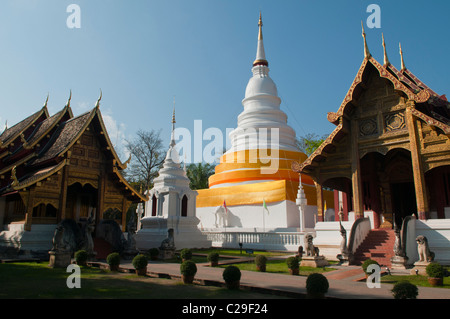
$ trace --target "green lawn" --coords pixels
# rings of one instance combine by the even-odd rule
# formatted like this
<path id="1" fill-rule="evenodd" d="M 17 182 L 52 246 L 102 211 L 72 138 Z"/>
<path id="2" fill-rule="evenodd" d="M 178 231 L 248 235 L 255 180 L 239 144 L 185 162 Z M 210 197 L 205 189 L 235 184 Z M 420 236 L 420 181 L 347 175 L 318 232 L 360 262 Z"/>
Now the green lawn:
<path id="1" fill-rule="evenodd" d="M 286 263 L 286 259 L 272 259 L 274 260 L 268 259 L 266 265 L 266 272 L 273 273 L 289 274 L 289 270 Z M 300 267 L 299 271 L 299 275 L 303 276 L 307 276 L 312 273 L 321 273 L 331 271 L 336 269 L 325 267 L 321 268 L 307 267 Z M 244 270 L 257 271 L 255 263 L 238 263 L 233 265 L 237 266 L 239 269 Z M 229 265 L 222 265 L 223 269 Z"/>
<path id="2" fill-rule="evenodd" d="M 427 278 L 427 276 L 415 275 L 386 275 L 381 277 L 381 283 L 387 283 L 394 284 L 400 281 L 408 281 L 413 284 L 417 286 L 429 287 L 433 287 L 428 283 Z M 445 288 L 449 289 L 450 287 L 450 277 L 444 277 L 443 284 L 444 285 L 436 288 Z"/>
<path id="3" fill-rule="evenodd" d="M 176 280 L 146 277 L 140 277 L 134 274 L 112 272 L 93 267 L 81 267 L 81 288 L 68 288 L 66 282 L 71 273 L 67 273 L 65 269 L 49 268 L 47 263 L 12 263 L 0 264 L 0 298 L 17 299 L 55 298 L 62 299 L 74 299 L 79 298 L 88 299 L 92 298 L 101 299 L 118 298 L 125 299 L 130 298 L 137 299 L 141 298 L 150 299 L 241 299 L 282 298 L 277 296 L 266 294 L 261 294 L 243 290 L 234 291 L 219 287 L 192 285 L 186 285 Z"/>

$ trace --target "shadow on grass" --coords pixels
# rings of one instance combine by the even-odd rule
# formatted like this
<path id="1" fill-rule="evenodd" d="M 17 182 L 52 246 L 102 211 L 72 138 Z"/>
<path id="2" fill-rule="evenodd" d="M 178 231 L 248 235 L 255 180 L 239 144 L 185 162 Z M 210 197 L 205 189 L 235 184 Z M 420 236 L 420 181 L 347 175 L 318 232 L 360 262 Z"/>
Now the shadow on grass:
<path id="1" fill-rule="evenodd" d="M 279 298 L 271 295 L 239 290 L 230 290 L 221 287 L 186 285 L 176 280 L 147 277 L 141 277 L 134 274 L 113 272 L 96 268 L 86 267 L 81 267 L 81 288 L 68 288 L 66 282 L 71 273 L 66 272 L 66 269 L 49 268 L 46 263 L 14 263 L 10 264 L 0 264 L 0 298 L 15 299 L 19 298 L 30 299 L 48 298 L 69 299 L 114 299 L 118 298 L 123 299 L 244 299 Z"/>

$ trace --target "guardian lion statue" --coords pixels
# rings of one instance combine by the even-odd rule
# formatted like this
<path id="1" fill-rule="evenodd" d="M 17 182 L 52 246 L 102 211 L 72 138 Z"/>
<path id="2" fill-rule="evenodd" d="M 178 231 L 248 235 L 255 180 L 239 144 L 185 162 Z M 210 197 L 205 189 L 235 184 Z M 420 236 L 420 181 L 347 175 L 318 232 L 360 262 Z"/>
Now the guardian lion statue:
<path id="1" fill-rule="evenodd" d="M 429 247 L 428 240 L 425 236 L 421 235 L 420 235 L 416 237 L 416 241 L 418 245 L 418 249 L 419 259 L 420 262 L 425 262 L 423 261 L 429 262 L 433 261 L 435 256 L 434 252 L 431 251 Z"/>
<path id="2" fill-rule="evenodd" d="M 305 237 L 306 255 L 314 257 L 315 256 L 319 256 L 319 248 L 314 246 L 313 243 L 313 237 L 311 234 L 307 234 Z"/>

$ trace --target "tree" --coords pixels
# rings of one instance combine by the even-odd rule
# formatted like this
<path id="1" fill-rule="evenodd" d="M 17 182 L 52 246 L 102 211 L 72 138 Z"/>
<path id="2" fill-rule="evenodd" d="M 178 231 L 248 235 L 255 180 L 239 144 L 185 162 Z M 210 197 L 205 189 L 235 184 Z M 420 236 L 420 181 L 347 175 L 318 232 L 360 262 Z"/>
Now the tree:
<path id="1" fill-rule="evenodd" d="M 186 169 L 187 176 L 190 180 L 190 188 L 194 190 L 197 189 L 205 189 L 209 187 L 208 179 L 214 172 L 215 166 L 211 164 L 207 163 L 203 164 L 204 163 L 198 163 L 196 164 L 194 163 L 187 166 Z"/>
<path id="2" fill-rule="evenodd" d="M 327 136 L 325 134 L 321 137 L 314 133 L 308 133 L 304 136 L 300 136 L 302 137 L 297 138 L 297 146 L 301 152 L 305 153 L 308 156 L 310 156 L 325 140 Z"/>
<path id="3" fill-rule="evenodd" d="M 131 155 L 131 161 L 126 171 L 126 174 L 130 182 L 138 183 L 142 185 L 145 190 L 151 187 L 153 183 L 153 179 L 158 176 L 158 170 L 164 161 L 165 153 L 159 131 L 150 130 L 150 131 L 139 130 L 135 139 L 131 141 L 126 141 L 126 148 Z"/>

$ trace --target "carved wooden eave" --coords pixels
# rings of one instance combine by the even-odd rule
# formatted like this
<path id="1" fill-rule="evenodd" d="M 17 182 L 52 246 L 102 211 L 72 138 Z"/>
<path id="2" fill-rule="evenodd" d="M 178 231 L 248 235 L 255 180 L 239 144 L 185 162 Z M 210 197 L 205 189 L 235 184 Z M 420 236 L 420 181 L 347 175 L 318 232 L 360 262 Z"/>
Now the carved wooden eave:
<path id="1" fill-rule="evenodd" d="M 59 164 L 49 167 L 44 168 L 22 178 L 14 185 L 10 185 L 5 191 L 8 192 L 13 190 L 18 191 L 22 189 L 30 187 L 43 180 L 54 174 L 63 168 L 66 164 L 66 160 L 62 160 Z"/>
<path id="2" fill-rule="evenodd" d="M 27 156 L 8 166 L 0 170 L 0 175 L 2 175 L 6 174 L 11 171 L 11 170 L 14 166 L 18 167 L 26 163 L 38 155 L 36 153 L 32 153 Z"/>
<path id="3" fill-rule="evenodd" d="M 300 172 L 306 173 L 313 170 L 317 166 L 317 162 L 321 161 L 327 157 L 327 150 L 335 147 L 334 145 L 342 136 L 347 134 L 343 132 L 344 123 L 340 123 L 321 145 L 301 164 L 299 168 Z"/>
<path id="4" fill-rule="evenodd" d="M 5 149 L 12 145 L 14 141 L 24 134 L 24 132 L 34 125 L 36 125 L 36 121 L 42 116 L 48 119 L 49 115 L 48 110 L 46 105 L 39 110 L 39 111 L 35 113 L 13 126 L 5 130 L 0 136 L 0 149 Z"/>
<path id="5" fill-rule="evenodd" d="M 434 118 L 425 114 L 414 108 L 411 108 L 411 112 L 415 117 L 419 118 L 428 124 L 428 125 L 436 127 L 440 129 L 448 136 L 450 136 L 450 126 L 446 124 L 441 122 Z"/>

